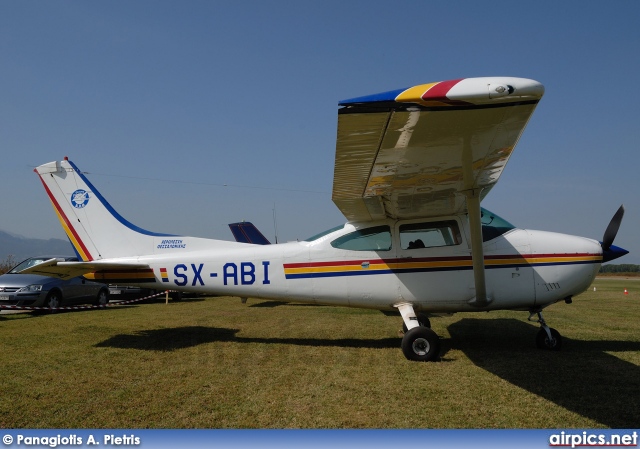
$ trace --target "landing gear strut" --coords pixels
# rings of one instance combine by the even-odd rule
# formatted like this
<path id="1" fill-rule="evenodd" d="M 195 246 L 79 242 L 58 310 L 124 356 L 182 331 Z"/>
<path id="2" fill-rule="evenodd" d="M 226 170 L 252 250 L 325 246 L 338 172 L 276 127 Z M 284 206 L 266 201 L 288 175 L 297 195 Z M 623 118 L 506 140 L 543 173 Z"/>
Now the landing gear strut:
<path id="1" fill-rule="evenodd" d="M 532 311 L 528 319 L 530 321 L 539 323 L 541 327 L 536 337 L 536 344 L 539 349 L 545 349 L 555 351 L 560 351 L 562 344 L 562 338 L 559 332 L 555 329 L 549 327 L 546 323 L 542 315 L 541 309 L 536 311 Z M 537 314 L 537 319 L 533 317 Z"/>
<path id="2" fill-rule="evenodd" d="M 434 361 L 439 357 L 440 349 L 440 341 L 438 336 L 434 331 L 430 329 L 430 324 L 428 318 L 423 313 L 417 316 L 411 304 L 401 304 L 396 306 L 402 315 L 403 321 L 403 328 L 405 332 L 401 345 L 403 353 L 408 360 L 415 361 Z"/>
<path id="3" fill-rule="evenodd" d="M 422 327 L 431 328 L 431 324 L 427 314 L 423 313 L 417 313 L 416 315 L 418 323 L 418 325 Z M 406 325 L 403 320 L 402 328 L 403 326 L 403 332 L 406 334 L 408 331 L 407 325 Z"/>

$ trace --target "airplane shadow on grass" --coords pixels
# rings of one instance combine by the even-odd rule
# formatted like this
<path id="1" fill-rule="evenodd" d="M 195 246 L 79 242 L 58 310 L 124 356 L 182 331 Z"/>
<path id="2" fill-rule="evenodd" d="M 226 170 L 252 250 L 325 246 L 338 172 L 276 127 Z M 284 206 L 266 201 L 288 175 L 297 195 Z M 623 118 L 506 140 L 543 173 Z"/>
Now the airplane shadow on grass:
<path id="1" fill-rule="evenodd" d="M 491 320 L 463 319 L 447 327 L 452 338 L 442 340 L 442 360 L 447 361 L 447 353 L 453 349 L 461 350 L 477 366 L 503 379 L 512 384 L 580 415 L 612 428 L 637 428 L 640 422 L 640 368 L 608 353 L 622 351 L 640 351 L 640 343 L 631 341 L 582 341 L 563 338 L 563 351 L 556 352 L 539 350 L 535 347 L 535 338 L 538 328 L 514 319 L 497 319 Z M 133 334 L 117 335 L 95 346 L 157 351 L 172 351 L 214 342 L 282 344 L 317 347 L 368 348 L 399 348 L 400 338 L 363 339 L 277 338 L 246 338 L 237 336 L 238 329 L 197 326 L 189 326 L 167 329 L 142 330 Z"/>
<path id="2" fill-rule="evenodd" d="M 359 339 L 329 339 L 307 338 L 262 338 L 240 337 L 236 335 L 239 331 L 238 329 L 219 328 L 199 326 L 188 326 L 176 328 L 145 330 L 131 334 L 121 334 L 108 339 L 96 345 L 98 347 L 112 347 L 124 349 L 131 349 L 165 351 L 171 351 L 207 343 L 220 342 L 284 344 L 304 346 L 328 347 L 367 348 L 399 348 L 399 338 L 391 338 L 375 340 Z"/>
<path id="3" fill-rule="evenodd" d="M 582 341 L 563 338 L 563 349 L 557 352 L 540 350 L 535 347 L 535 337 L 539 328 L 514 319 L 503 319 L 485 320 L 465 318 L 447 327 L 452 339 L 442 341 L 445 352 L 448 348 L 461 350 L 477 366 L 523 389 L 580 415 L 612 428 L 637 428 L 640 424 L 640 368 L 609 353 L 640 350 L 640 342 L 630 341 Z"/>

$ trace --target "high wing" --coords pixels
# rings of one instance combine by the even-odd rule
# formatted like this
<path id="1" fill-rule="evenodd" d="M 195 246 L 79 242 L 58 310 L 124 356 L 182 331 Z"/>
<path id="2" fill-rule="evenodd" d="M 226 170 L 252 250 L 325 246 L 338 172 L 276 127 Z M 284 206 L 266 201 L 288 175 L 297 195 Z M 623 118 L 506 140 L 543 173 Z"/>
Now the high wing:
<path id="1" fill-rule="evenodd" d="M 518 78 L 487 77 L 460 79 L 426 84 L 340 102 L 333 191 L 333 201 L 350 221 L 370 221 L 388 218 L 400 219 L 443 216 L 468 212 L 476 298 L 470 303 L 482 306 L 493 300 L 486 295 L 480 202 L 498 180 L 533 111 L 544 93 L 544 87 L 536 81 Z"/>
<path id="2" fill-rule="evenodd" d="M 333 201 L 349 221 L 369 221 L 387 218 L 403 219 L 465 213 L 467 206 L 465 198 L 470 192 L 482 199 L 498 180 L 522 132 L 544 92 L 543 86 L 536 81 L 520 78 L 491 77 L 461 79 L 421 85 L 340 102 L 333 190 Z"/>

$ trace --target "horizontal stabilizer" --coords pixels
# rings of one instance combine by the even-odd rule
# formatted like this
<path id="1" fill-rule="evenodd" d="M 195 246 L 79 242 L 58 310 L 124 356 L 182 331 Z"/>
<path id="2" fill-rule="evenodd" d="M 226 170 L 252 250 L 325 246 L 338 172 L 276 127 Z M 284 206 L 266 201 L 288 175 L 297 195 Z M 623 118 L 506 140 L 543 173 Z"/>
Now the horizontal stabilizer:
<path id="1" fill-rule="evenodd" d="M 98 261 L 88 262 L 63 262 L 56 259 L 51 259 L 40 264 L 28 268 L 20 272 L 24 274 L 34 274 L 64 279 L 68 279 L 79 276 L 98 271 L 111 270 L 123 270 L 150 269 L 149 264 L 131 262 L 131 263 L 122 262 L 114 263 L 116 262 L 102 263 Z"/>

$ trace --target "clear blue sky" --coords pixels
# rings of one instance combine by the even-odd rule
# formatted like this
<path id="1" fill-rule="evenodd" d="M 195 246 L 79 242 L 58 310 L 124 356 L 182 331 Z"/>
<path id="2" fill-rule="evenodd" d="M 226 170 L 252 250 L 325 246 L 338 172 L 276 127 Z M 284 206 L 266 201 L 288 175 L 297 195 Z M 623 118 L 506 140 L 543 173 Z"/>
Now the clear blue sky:
<path id="1" fill-rule="evenodd" d="M 121 214 L 140 227 L 162 232 L 231 240 L 226 223 L 250 219 L 273 240 L 273 209 L 275 204 L 280 241 L 304 238 L 345 221 L 331 200 L 338 100 L 452 78 L 483 76 L 513 76 L 537 79 L 547 90 L 502 177 L 483 205 L 521 227 L 563 232 L 600 239 L 615 209 L 623 202 L 628 210 L 615 243 L 633 252 L 617 262 L 640 263 L 640 155 L 640 88 L 640 1 L 533 1 L 529 2 L 427 1 L 107 1 L 0 1 L 0 141 L 3 157 L 0 229 L 32 238 L 65 237 L 32 167 L 69 155 Z"/>

